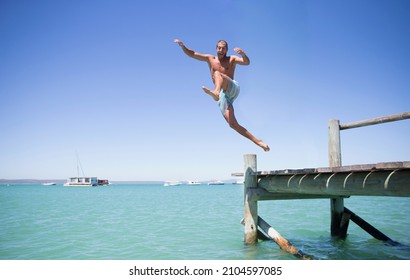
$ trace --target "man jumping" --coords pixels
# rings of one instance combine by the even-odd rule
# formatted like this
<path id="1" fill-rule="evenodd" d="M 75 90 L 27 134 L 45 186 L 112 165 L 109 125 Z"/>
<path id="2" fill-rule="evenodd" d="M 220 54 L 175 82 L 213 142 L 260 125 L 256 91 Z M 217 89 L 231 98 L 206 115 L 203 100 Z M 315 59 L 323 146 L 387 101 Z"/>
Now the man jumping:
<path id="1" fill-rule="evenodd" d="M 202 61 L 207 62 L 209 67 L 214 85 L 214 89 L 211 90 L 204 86 L 202 88 L 204 92 L 212 97 L 218 104 L 225 119 L 231 127 L 243 136 L 251 140 L 265 151 L 269 151 L 271 149 L 263 141 L 256 138 L 245 128 L 237 122 L 234 112 L 233 103 L 239 94 L 240 88 L 238 82 L 234 80 L 234 74 L 236 65 L 250 65 L 250 60 L 241 48 L 237 48 L 233 49 L 242 57 L 234 56 L 227 56 L 228 44 L 225 40 L 221 40 L 217 43 L 216 50 L 217 54 L 216 56 L 209 54 L 202 54 L 187 48 L 182 41 L 175 39 L 175 41 L 182 49 L 185 54 L 192 58 Z"/>

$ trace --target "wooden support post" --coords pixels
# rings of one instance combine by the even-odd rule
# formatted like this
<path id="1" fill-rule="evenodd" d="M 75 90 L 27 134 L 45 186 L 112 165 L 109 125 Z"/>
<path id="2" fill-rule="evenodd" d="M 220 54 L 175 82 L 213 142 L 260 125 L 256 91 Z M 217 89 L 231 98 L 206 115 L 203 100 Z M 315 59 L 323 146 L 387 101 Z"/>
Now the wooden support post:
<path id="1" fill-rule="evenodd" d="M 351 211 L 347 208 L 344 208 L 344 211 L 349 215 L 351 220 L 375 238 L 382 241 L 386 242 L 391 245 L 399 245 L 401 244 L 395 241 L 394 241 L 375 228 L 357 215 Z"/>
<path id="2" fill-rule="evenodd" d="M 294 246 L 270 225 L 260 217 L 258 217 L 258 224 L 261 229 L 276 243 L 278 244 L 280 248 L 286 252 L 294 255 L 300 258 L 307 259 L 311 259 L 311 257 L 305 254 Z"/>
<path id="3" fill-rule="evenodd" d="M 257 243 L 258 237 L 257 229 L 258 213 L 258 208 L 257 201 L 252 196 L 252 191 L 257 188 L 257 176 L 253 174 L 257 171 L 257 164 L 256 155 L 252 154 L 244 155 L 244 166 L 245 172 L 244 181 L 244 236 L 245 234 L 244 240 L 246 244 L 253 244 Z"/>
<path id="4" fill-rule="evenodd" d="M 341 153 L 340 130 L 340 124 L 339 120 L 330 120 L 328 126 L 328 149 L 329 167 L 337 167 L 342 165 L 341 157 Z M 342 218 L 344 210 L 344 198 L 333 198 L 330 200 L 331 216 L 331 236 L 337 237 L 341 237 L 346 236 L 346 232 L 343 232 L 343 230 L 347 230 L 347 227 L 341 228 L 342 222 Z"/>
<path id="5" fill-rule="evenodd" d="M 340 124 L 339 120 L 330 120 L 328 124 L 328 155 L 329 165 L 330 167 L 334 167 L 341 166 L 342 161 L 341 158 L 341 152 L 340 131 Z"/>
<path id="6" fill-rule="evenodd" d="M 341 223 L 340 226 L 340 230 L 341 234 L 340 237 L 344 239 L 345 238 L 347 237 L 347 232 L 351 215 L 345 212 L 342 215 Z"/>

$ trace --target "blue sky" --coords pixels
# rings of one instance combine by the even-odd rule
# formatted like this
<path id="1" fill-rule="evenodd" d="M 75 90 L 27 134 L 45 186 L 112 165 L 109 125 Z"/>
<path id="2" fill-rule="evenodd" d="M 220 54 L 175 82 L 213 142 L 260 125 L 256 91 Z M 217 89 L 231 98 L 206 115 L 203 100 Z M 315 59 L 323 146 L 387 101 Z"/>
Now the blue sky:
<path id="1" fill-rule="evenodd" d="M 37 1 L 1 0 L 0 8 L 0 178 L 64 179 L 76 175 L 76 151 L 80 158 L 85 175 L 117 180 L 206 180 L 231 178 L 231 173 L 243 171 L 243 154 L 258 154 L 258 170 L 269 170 L 327 166 L 327 124 L 329 119 L 338 119 L 344 123 L 410 111 L 410 2 L 405 0 L 381 1 L 368 0 L 326 1 L 236 1 L 232 0 L 212 1 Z M 250 66 L 238 66 L 235 77 L 241 85 L 241 92 L 234 105 L 238 121 L 257 137 L 264 140 L 272 149 L 267 153 L 228 127 L 215 102 L 201 90 L 201 86 L 213 86 L 206 63 L 189 59 L 173 41 L 176 37 L 198 52 L 215 54 L 215 43 L 220 39 L 228 40 L 231 55 L 234 47 L 241 47 L 251 59 Z M 410 120 L 342 131 L 342 162 L 348 164 L 410 160 Z"/>

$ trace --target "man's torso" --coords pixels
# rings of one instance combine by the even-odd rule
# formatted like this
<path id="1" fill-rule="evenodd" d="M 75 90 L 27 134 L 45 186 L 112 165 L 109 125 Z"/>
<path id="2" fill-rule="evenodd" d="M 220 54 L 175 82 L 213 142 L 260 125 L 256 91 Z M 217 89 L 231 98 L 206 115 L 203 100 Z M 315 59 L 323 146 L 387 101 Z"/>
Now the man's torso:
<path id="1" fill-rule="evenodd" d="M 209 65 L 212 77 L 213 78 L 215 70 L 216 71 L 218 71 L 228 76 L 232 79 L 234 79 L 235 64 L 233 59 L 231 56 L 227 57 L 226 57 L 220 61 L 217 56 L 212 56 L 209 61 Z"/>

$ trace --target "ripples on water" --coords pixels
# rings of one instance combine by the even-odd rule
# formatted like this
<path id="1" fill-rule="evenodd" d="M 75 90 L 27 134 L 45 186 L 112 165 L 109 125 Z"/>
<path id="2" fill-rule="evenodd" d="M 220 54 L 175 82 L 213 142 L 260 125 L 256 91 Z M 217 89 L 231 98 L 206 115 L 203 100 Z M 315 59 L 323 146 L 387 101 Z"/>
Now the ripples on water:
<path id="1" fill-rule="evenodd" d="M 170 259 L 181 260 L 185 259 L 206 260 L 220 259 L 231 260 L 256 259 L 274 259 L 291 260 L 296 258 L 279 249 L 273 241 L 260 242 L 255 246 L 245 246 L 243 242 L 243 228 L 240 222 L 243 215 L 243 186 L 237 185 L 211 186 L 206 185 L 167 187 L 160 185 L 112 185 L 107 187 L 89 188 L 31 185 L 4 186 L 0 187 L 0 259 L 100 259 Z M 410 259 L 410 250 L 406 247 L 390 246 L 373 238 L 351 222 L 346 240 L 335 240 L 330 237 L 329 229 L 330 213 L 328 200 L 315 200 L 267 201 L 259 202 L 259 214 L 294 245 L 301 250 L 317 259 Z M 344 200 L 347 207 L 394 240 L 410 246 L 410 223 L 407 214 L 410 209 L 410 200 L 406 198 L 355 197 Z"/>

